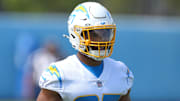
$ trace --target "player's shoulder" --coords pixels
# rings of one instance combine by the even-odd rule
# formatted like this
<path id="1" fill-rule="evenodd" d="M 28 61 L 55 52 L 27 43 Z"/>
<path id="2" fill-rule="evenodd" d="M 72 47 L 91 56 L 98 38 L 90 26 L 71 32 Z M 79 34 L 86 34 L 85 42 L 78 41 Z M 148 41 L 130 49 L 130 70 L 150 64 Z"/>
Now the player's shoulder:
<path id="1" fill-rule="evenodd" d="M 42 88 L 55 91 L 57 92 L 62 89 L 62 78 L 63 80 L 61 72 L 59 70 L 56 66 L 57 65 L 52 64 L 50 65 L 49 66 L 46 70 L 44 70 L 40 77 L 39 81 L 39 85 L 41 89 Z"/>
<path id="2" fill-rule="evenodd" d="M 65 59 L 54 62 L 53 64 L 58 66 L 59 65 L 67 65 L 71 64 L 75 61 L 76 57 L 75 55 L 71 55 L 65 58 Z"/>
<path id="3" fill-rule="evenodd" d="M 67 68 L 70 62 L 72 62 L 69 60 L 72 60 L 74 56 L 69 56 L 63 60 L 55 62 L 50 64 L 48 68 L 45 70 L 44 71 L 41 76 L 39 82 L 39 86 L 42 88 L 52 90 L 57 92 L 61 92 L 62 89 L 63 91 L 63 83 L 62 83 L 64 79 L 64 71 L 68 69 L 69 68 Z"/>
<path id="4" fill-rule="evenodd" d="M 106 64 L 112 66 L 110 67 L 119 68 L 128 68 L 125 63 L 121 62 L 123 61 L 118 61 L 114 59 L 107 57 L 109 58 L 105 58 L 104 61 Z"/>
<path id="5" fill-rule="evenodd" d="M 124 82 L 127 82 L 127 88 L 130 89 L 131 88 L 133 84 L 134 76 L 132 72 L 126 65 L 126 64 L 121 61 L 118 61 L 111 58 L 107 58 L 105 59 L 105 63 L 106 63 L 108 67 L 110 67 L 113 73 L 113 74 L 117 76 L 118 75 L 125 78 L 126 81 Z"/>
<path id="6" fill-rule="evenodd" d="M 114 59 L 107 57 L 109 58 L 105 58 L 104 63 L 107 67 L 109 67 L 114 71 L 112 72 L 117 72 L 123 74 L 128 74 L 128 77 L 130 73 L 131 74 L 133 79 L 133 73 L 132 72 L 124 62 L 120 61 L 118 61 Z"/>
<path id="7" fill-rule="evenodd" d="M 63 73 L 71 71 L 71 69 L 74 69 L 76 64 L 77 64 L 77 60 L 76 55 L 71 55 L 62 60 L 54 62 L 54 63 L 51 64 L 54 65 L 58 68 L 56 69 L 60 70 L 61 72 L 65 72 Z M 70 69 L 70 67 L 71 67 L 71 68 Z"/>

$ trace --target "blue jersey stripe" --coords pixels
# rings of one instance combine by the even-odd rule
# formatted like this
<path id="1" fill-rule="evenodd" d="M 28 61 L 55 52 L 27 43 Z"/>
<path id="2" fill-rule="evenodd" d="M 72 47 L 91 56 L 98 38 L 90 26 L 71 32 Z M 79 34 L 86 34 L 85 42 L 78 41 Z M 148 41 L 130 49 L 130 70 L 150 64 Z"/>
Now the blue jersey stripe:
<path id="1" fill-rule="evenodd" d="M 88 70 L 98 78 L 98 76 L 99 78 L 103 71 L 103 64 L 104 64 L 102 60 L 102 63 L 98 66 L 89 66 L 81 62 L 84 66 L 86 69 L 87 67 L 87 71 Z"/>

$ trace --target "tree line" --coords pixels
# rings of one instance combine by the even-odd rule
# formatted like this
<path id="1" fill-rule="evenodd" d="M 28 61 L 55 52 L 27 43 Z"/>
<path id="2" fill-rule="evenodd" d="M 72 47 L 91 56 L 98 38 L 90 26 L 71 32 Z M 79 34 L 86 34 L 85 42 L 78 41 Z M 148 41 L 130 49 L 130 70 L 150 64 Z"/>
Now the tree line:
<path id="1" fill-rule="evenodd" d="M 180 0 L 0 0 L 0 11 L 5 12 L 39 12 L 41 13 L 46 12 L 44 13 L 51 12 L 57 12 L 70 13 L 75 6 L 80 3 L 86 1 L 96 1 L 101 3 L 107 7 L 112 13 L 133 14 L 137 14 L 154 15 L 170 15 L 179 16 L 180 14 Z"/>

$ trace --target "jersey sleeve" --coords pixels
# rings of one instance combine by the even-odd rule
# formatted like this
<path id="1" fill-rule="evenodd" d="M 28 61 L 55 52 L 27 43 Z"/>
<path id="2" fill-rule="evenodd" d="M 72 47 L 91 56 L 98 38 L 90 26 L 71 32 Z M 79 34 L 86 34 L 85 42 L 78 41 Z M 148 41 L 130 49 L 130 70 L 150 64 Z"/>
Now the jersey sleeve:
<path id="1" fill-rule="evenodd" d="M 131 70 L 129 70 L 128 66 L 127 68 L 127 81 L 128 89 L 131 89 L 133 84 L 134 78 L 134 76 Z"/>
<path id="2" fill-rule="evenodd" d="M 63 86 L 62 82 L 63 80 L 62 76 L 62 72 L 57 68 L 55 64 L 51 64 L 42 74 L 40 78 L 39 83 L 40 88 L 48 89 L 49 90 L 54 91 L 60 94 L 63 92 Z"/>
<path id="3" fill-rule="evenodd" d="M 133 73 L 132 72 L 125 64 L 121 62 L 121 64 L 123 67 L 122 71 L 123 71 L 124 76 L 125 74 L 126 83 L 127 81 L 126 85 L 127 83 L 127 89 L 131 89 L 133 85 L 134 77 Z"/>

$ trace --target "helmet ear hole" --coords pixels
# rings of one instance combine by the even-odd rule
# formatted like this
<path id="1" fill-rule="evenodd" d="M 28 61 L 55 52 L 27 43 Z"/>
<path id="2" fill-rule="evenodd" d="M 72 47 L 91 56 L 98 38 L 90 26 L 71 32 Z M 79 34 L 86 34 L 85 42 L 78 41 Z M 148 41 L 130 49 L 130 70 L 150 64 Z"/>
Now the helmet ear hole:
<path id="1" fill-rule="evenodd" d="M 72 34 L 70 35 L 74 38 L 76 37 Z"/>

